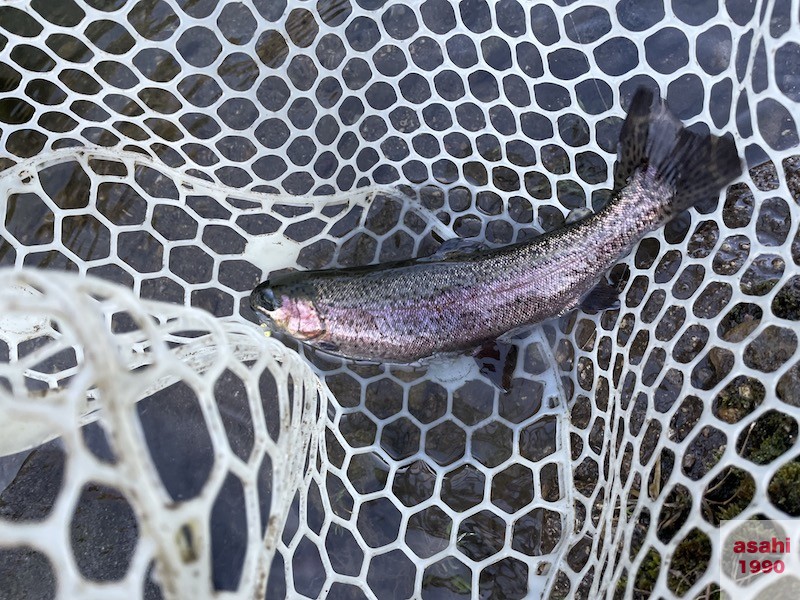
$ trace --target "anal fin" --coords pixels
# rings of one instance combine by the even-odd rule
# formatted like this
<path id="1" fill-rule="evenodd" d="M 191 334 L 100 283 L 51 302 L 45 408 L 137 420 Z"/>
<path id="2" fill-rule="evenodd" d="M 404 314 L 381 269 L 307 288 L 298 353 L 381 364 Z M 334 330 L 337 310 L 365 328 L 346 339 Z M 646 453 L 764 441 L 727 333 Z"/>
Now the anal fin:
<path id="1" fill-rule="evenodd" d="M 586 312 L 593 313 L 608 309 L 615 309 L 620 307 L 620 301 L 619 297 L 622 290 L 619 282 L 615 284 L 608 279 L 604 277 L 599 283 L 585 294 L 581 299 L 579 303 L 580 308 Z"/>
<path id="2" fill-rule="evenodd" d="M 485 343 L 472 355 L 477 364 L 480 373 L 502 392 L 508 392 L 510 389 L 519 354 L 519 348 L 517 344 L 495 340 Z"/>

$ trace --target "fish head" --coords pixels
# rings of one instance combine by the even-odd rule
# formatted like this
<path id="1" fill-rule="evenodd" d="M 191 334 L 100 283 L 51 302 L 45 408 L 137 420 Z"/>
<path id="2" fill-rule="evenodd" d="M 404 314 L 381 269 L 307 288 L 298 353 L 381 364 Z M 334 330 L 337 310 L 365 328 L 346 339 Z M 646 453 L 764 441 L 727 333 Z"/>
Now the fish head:
<path id="1" fill-rule="evenodd" d="M 262 283 L 254 289 L 250 296 L 250 305 L 265 325 L 272 331 L 286 333 L 298 340 L 305 341 L 317 340 L 326 335 L 326 326 L 313 301 L 309 298 L 290 293 L 283 286 L 271 284 L 269 280 Z"/>

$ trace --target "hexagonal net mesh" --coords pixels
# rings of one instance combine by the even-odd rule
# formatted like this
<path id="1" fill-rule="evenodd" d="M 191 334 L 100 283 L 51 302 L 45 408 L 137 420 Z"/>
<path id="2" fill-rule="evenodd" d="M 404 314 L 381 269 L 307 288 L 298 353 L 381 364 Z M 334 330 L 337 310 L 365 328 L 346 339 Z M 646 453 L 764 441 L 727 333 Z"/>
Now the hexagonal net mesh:
<path id="1" fill-rule="evenodd" d="M 719 597 L 720 519 L 800 516 L 800 455 L 796 448 L 800 379 L 796 324 L 800 316 L 800 236 L 798 130 L 800 42 L 797 1 L 623 0 L 617 3 L 438 0 L 402 4 L 376 0 L 259 0 L 231 3 L 208 0 L 19 0 L 0 5 L 0 184 L 2 195 L 0 302 L 0 598 L 398 597 L 574 598 Z M 569 210 L 606 202 L 624 108 L 639 85 L 655 88 L 693 129 L 732 133 L 752 169 L 738 182 L 644 239 L 614 272 L 626 281 L 620 308 L 592 315 L 577 311 L 499 347 L 495 367 L 507 375 L 504 387 L 471 357 L 441 359 L 422 366 L 356 364 L 263 336 L 245 300 L 252 287 L 276 269 L 351 266 L 430 254 L 445 237 L 462 236 L 500 246 L 558 228 Z"/>

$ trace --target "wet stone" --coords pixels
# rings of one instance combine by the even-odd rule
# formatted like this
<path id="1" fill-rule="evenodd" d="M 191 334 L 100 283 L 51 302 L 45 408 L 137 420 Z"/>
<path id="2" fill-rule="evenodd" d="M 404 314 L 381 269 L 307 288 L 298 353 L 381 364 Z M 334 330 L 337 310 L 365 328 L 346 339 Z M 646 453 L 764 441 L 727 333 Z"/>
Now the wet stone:
<path id="1" fill-rule="evenodd" d="M 694 302 L 693 307 L 693 314 L 699 318 L 711 318 L 715 317 L 722 311 L 732 298 L 732 288 L 730 284 L 716 281 L 712 281 L 701 293 Z"/>
<path id="2" fill-rule="evenodd" d="M 171 249 L 169 256 L 169 265 L 170 271 L 190 284 L 204 283 L 211 280 L 214 262 L 213 258 L 204 252 L 197 246 L 180 246 Z"/>
<path id="3" fill-rule="evenodd" d="M 353 576 L 357 576 L 360 571 L 364 556 L 363 550 L 360 548 L 352 532 L 342 527 L 331 527 L 329 530 L 325 540 L 325 545 L 331 566 L 336 573 Z"/>
<path id="4" fill-rule="evenodd" d="M 664 228 L 664 236 L 666 241 L 670 244 L 680 244 L 685 238 L 689 231 L 692 220 L 688 212 L 689 211 L 684 211 L 668 223 Z"/>
<path id="5" fill-rule="evenodd" d="M 685 34 L 679 29 L 671 27 L 666 27 L 657 31 L 645 40 L 645 51 L 648 64 L 658 72 L 664 74 L 669 74 L 686 65 L 689 60 L 689 43 Z"/>
<path id="6" fill-rule="evenodd" d="M 403 417 L 384 426 L 381 435 L 381 446 L 393 459 L 398 460 L 411 456 L 419 450 L 420 436 L 420 431 L 418 427 L 411 422 L 408 418 Z"/>
<path id="7" fill-rule="evenodd" d="M 677 341 L 673 351 L 673 358 L 680 363 L 687 363 L 692 361 L 702 350 L 707 342 L 709 337 L 709 333 L 707 329 L 700 325 L 691 325 Z"/>
<path id="8" fill-rule="evenodd" d="M 525 427 L 520 433 L 519 441 L 520 445 L 520 453 L 526 458 L 535 462 L 543 459 L 556 451 L 557 441 L 557 423 L 555 417 L 551 416 L 545 416 L 532 424 Z"/>
<path id="9" fill-rule="evenodd" d="M 340 373 L 333 375 L 326 376 L 326 384 L 338 402 L 345 407 L 355 407 L 360 403 L 361 393 L 361 384 L 351 376 L 345 373 Z"/>
<path id="10" fill-rule="evenodd" d="M 454 510 L 460 512 L 466 511 L 480 503 L 483 499 L 485 484 L 485 475 L 473 465 L 467 464 L 445 475 L 442 486 L 442 500 Z"/>
<path id="11" fill-rule="evenodd" d="M 427 431 L 425 435 L 425 451 L 428 456 L 441 465 L 447 465 L 453 463 L 464 455 L 466 448 L 466 432 L 454 423 L 449 421 L 440 424 Z"/>
<path id="12" fill-rule="evenodd" d="M 452 520 L 439 506 L 432 506 L 414 514 L 409 518 L 406 530 L 405 542 L 412 551 L 422 558 L 427 558 L 447 548 L 449 544 Z"/>
<path id="13" fill-rule="evenodd" d="M 24 245 L 37 245 L 51 243 L 54 238 L 54 213 L 36 194 L 13 194 L 9 197 L 5 219 L 6 230 L 17 240 Z"/>
<path id="14" fill-rule="evenodd" d="M 643 31 L 648 29 L 662 20 L 665 15 L 664 4 L 662 0 L 622 0 L 616 7 L 617 16 L 621 25 L 627 29 L 633 31 Z"/>
<path id="15" fill-rule="evenodd" d="M 136 518 L 129 503 L 119 491 L 105 486 L 91 483 L 84 486 L 71 522 L 71 542 L 78 569 L 84 577 L 96 581 L 119 581 L 125 576 L 136 548 L 139 534 Z"/>
<path id="16" fill-rule="evenodd" d="M 718 462 L 720 453 L 727 443 L 727 436 L 720 430 L 706 425 L 688 445 L 684 454 L 682 470 L 689 478 L 696 481 L 704 476 Z"/>
<path id="17" fill-rule="evenodd" d="M 586 357 L 579 357 L 577 365 L 577 370 L 578 384 L 583 390 L 590 391 L 594 384 L 594 370 L 593 361 Z"/>
<path id="18" fill-rule="evenodd" d="M 367 447 L 374 443 L 377 429 L 376 425 L 366 414 L 357 412 L 355 413 L 349 413 L 342 416 L 339 425 L 339 430 L 346 441 L 351 447 Z"/>
<path id="19" fill-rule="evenodd" d="M 398 468 L 394 476 L 392 491 L 396 498 L 406 506 L 414 506 L 432 497 L 436 480 L 436 475 L 432 468 L 424 461 L 418 460 L 406 466 Z"/>
<path id="20" fill-rule="evenodd" d="M 699 114 L 703 108 L 704 85 L 700 77 L 695 74 L 691 73 L 678 77 L 669 84 L 666 98 L 672 112 L 680 119 L 685 121 Z M 704 214 L 708 213 L 706 202 L 701 202 L 698 206 L 698 211 Z M 716 206 L 716 199 L 708 200 L 708 207 L 712 204 Z"/>
<path id="21" fill-rule="evenodd" d="M 730 373 L 733 368 L 735 361 L 733 353 L 728 350 L 714 347 L 697 363 L 691 374 L 691 382 L 693 386 L 699 389 L 704 390 L 712 389 L 725 377 Z"/>
<path id="22" fill-rule="evenodd" d="M 505 511 L 513 513 L 529 505 L 533 499 L 534 484 L 532 470 L 520 465 L 513 465 L 492 477 L 491 492 L 491 500 L 494 505 Z"/>
<path id="23" fill-rule="evenodd" d="M 773 299 L 771 309 L 774 315 L 782 319 L 793 321 L 800 320 L 800 275 L 795 275 L 784 284 Z"/>
<path id="24" fill-rule="evenodd" d="M 737 183 L 728 188 L 728 193 L 725 199 L 725 205 L 722 210 L 722 219 L 726 226 L 734 229 L 747 226 L 747 225 L 753 217 L 753 208 L 755 204 L 753 193 L 745 183 Z"/>
<path id="25" fill-rule="evenodd" d="M 721 275 L 732 275 L 741 269 L 750 252 L 750 240 L 745 235 L 736 235 L 725 239 L 714 257 L 714 261 L 712 265 L 715 272 Z"/>
<path id="26" fill-rule="evenodd" d="M 605 74 L 613 76 L 622 75 L 629 72 L 639 64 L 638 48 L 629 38 L 619 36 L 608 39 L 594 49 L 593 53 L 598 66 Z"/>
<path id="27" fill-rule="evenodd" d="M 32 451 L 23 463 L 15 478 L 0 494 L 0 521 L 22 522 L 43 520 L 50 514 L 58 496 L 63 481 L 65 462 L 64 451 L 57 442 L 49 442 Z"/>
<path id="28" fill-rule="evenodd" d="M 665 283 L 669 281 L 674 277 L 681 265 L 682 260 L 682 256 L 680 252 L 676 250 L 670 250 L 664 254 L 664 255 L 655 269 L 654 278 L 655 283 Z"/>
<path id="29" fill-rule="evenodd" d="M 359 532 L 368 546 L 374 548 L 384 546 L 396 540 L 400 529 L 401 514 L 388 498 L 378 498 L 378 499 L 366 502 L 361 505 L 357 522 Z"/>
<path id="30" fill-rule="evenodd" d="M 739 303 L 732 308 L 718 324 L 717 333 L 723 340 L 733 342 L 739 342 L 745 339 L 759 324 L 763 315 L 763 311 L 758 305 L 749 303 Z"/>
<path id="31" fill-rule="evenodd" d="M 703 413 L 704 404 L 697 396 L 688 396 L 681 404 L 670 421 L 669 434 L 670 439 L 679 443 L 686 439 L 698 422 Z"/>
<path id="32" fill-rule="evenodd" d="M 634 328 L 635 322 L 635 318 L 633 314 L 629 313 L 624 315 L 620 321 L 617 331 L 617 344 L 621 346 L 627 345 Z"/>
<path id="33" fill-rule="evenodd" d="M 366 233 L 359 231 L 347 239 L 341 246 L 337 259 L 339 265 L 344 267 L 361 266 L 373 263 L 375 260 L 378 243 L 376 239 Z"/>
<path id="34" fill-rule="evenodd" d="M 505 523 L 502 518 L 489 511 L 484 510 L 462 520 L 459 526 L 457 537 L 457 548 L 473 561 L 480 561 L 500 551 L 503 547 L 505 535 Z"/>
<path id="35" fill-rule="evenodd" d="M 653 408 L 659 412 L 665 413 L 669 411 L 681 395 L 684 380 L 684 376 L 682 372 L 676 369 L 669 369 L 665 374 L 654 393 L 653 400 Z M 664 350 L 659 350 L 665 354 Z"/>
<path id="36" fill-rule="evenodd" d="M 709 255 L 719 239 L 719 227 L 715 221 L 704 221 L 697 226 L 690 239 L 687 246 L 687 255 L 693 258 L 704 258 Z"/>
<path id="37" fill-rule="evenodd" d="M 641 318 L 644 323 L 652 323 L 656 318 L 665 304 L 666 298 L 666 291 L 657 289 L 650 296 L 642 309 L 640 314 Z"/>
<path id="38" fill-rule="evenodd" d="M 705 268 L 701 265 L 688 265 L 681 273 L 673 286 L 672 291 L 673 295 L 679 299 L 685 299 L 689 298 L 696 292 L 703 280 L 705 275 Z"/>
<path id="39" fill-rule="evenodd" d="M 778 189 L 780 182 L 775 164 L 771 161 L 767 161 L 755 167 L 750 170 L 750 175 L 757 188 L 761 191 L 770 191 Z"/>
<path id="40" fill-rule="evenodd" d="M 386 377 L 375 382 L 370 383 L 366 388 L 365 405 L 374 415 L 380 419 L 385 419 L 392 416 L 401 410 L 403 402 L 403 388 L 396 382 Z"/>
<path id="41" fill-rule="evenodd" d="M 492 564 L 482 570 L 479 578 L 480 598 L 502 598 L 510 600 L 520 600 L 528 597 L 528 566 L 523 561 L 508 557 Z"/>
<path id="42" fill-rule="evenodd" d="M 629 362 L 633 365 L 637 365 L 640 363 L 646 352 L 650 341 L 650 331 L 643 329 L 637 332 L 631 343 L 628 355 Z"/>
<path id="43" fill-rule="evenodd" d="M 792 357 L 797 349 L 798 342 L 796 333 L 790 329 L 770 325 L 754 340 L 744 349 L 744 363 L 749 367 L 767 373 L 775 371 Z"/>
<path id="44" fill-rule="evenodd" d="M 382 235 L 387 233 L 398 224 L 399 219 L 402 207 L 401 203 L 385 195 L 378 195 L 374 200 L 367 215 L 365 223 L 365 227 L 376 234 Z"/>
<path id="45" fill-rule="evenodd" d="M 212 288 L 208 288 L 201 290 L 193 290 L 190 299 L 191 305 L 209 312 L 216 317 L 226 317 L 233 314 L 233 297 L 229 294 L 220 290 Z"/>
<path id="46" fill-rule="evenodd" d="M 732 44 L 731 34 L 728 27 L 721 25 L 716 25 L 698 35 L 697 40 L 697 59 L 704 71 L 711 75 L 717 75 L 721 73 L 728 67 L 731 58 Z"/>
<path id="47" fill-rule="evenodd" d="M 442 597 L 455 595 L 467 597 L 471 591 L 472 571 L 462 562 L 452 556 L 448 556 L 434 563 L 426 568 L 422 577 L 423 597 Z"/>
<path id="48" fill-rule="evenodd" d="M 642 384 L 648 386 L 653 385 L 664 366 L 667 355 L 665 349 L 658 347 L 653 347 L 642 370 Z"/>
<path id="49" fill-rule="evenodd" d="M 716 417 L 728 423 L 736 423 L 750 414 L 763 402 L 766 392 L 764 385 L 756 379 L 742 375 L 735 378 L 717 394 L 712 404 L 712 411 Z M 778 396 L 781 397 L 780 381 L 778 387 Z"/>
<path id="50" fill-rule="evenodd" d="M 591 404 L 585 396 L 579 396 L 573 404 L 570 415 L 570 419 L 571 425 L 580 429 L 584 429 L 588 427 L 592 412 Z"/>
<path id="51" fill-rule="evenodd" d="M 447 390 L 441 386 L 430 381 L 426 381 L 415 385 L 410 388 L 408 396 L 408 404 L 409 412 L 423 424 L 431 423 L 444 415 L 447 408 Z"/>
<path id="52" fill-rule="evenodd" d="M 521 423 L 538 412 L 541 407 L 544 388 L 541 382 L 524 379 L 514 379 L 508 392 L 500 395 L 499 404 L 499 410 L 500 416 L 514 423 Z"/>
<path id="53" fill-rule="evenodd" d="M 774 150 L 785 150 L 798 145 L 798 137 L 797 126 L 791 112 L 774 98 L 766 98 L 758 103 L 756 110 L 759 130 L 767 144 Z"/>
<path id="54" fill-rule="evenodd" d="M 473 425 L 481 421 L 491 415 L 494 405 L 495 390 L 489 385 L 477 380 L 472 380 L 454 392 L 453 397 L 453 415 L 458 418 L 467 425 Z"/>
<path id="55" fill-rule="evenodd" d="M 782 163 L 788 188 L 792 199 L 796 202 L 800 202 L 800 154 L 786 158 Z M 800 52 L 800 46 L 796 45 L 795 46 L 799 54 Z M 780 64 L 780 60 L 778 59 L 777 63 Z"/>
<path id="56" fill-rule="evenodd" d="M 296 262 L 301 266 L 307 269 L 321 269 L 330 265 L 336 250 L 336 246 L 331 240 L 319 240 L 301 249 Z"/>
<path id="57" fill-rule="evenodd" d="M 141 273 L 160 271 L 163 267 L 163 246 L 151 235 L 144 231 L 136 232 L 120 232 L 117 242 L 117 252 L 120 258 L 133 268 Z"/>
<path id="58" fill-rule="evenodd" d="M 57 580 L 53 567 L 45 554 L 25 546 L 18 546 L 14 547 L 3 547 L 0 551 L 0 579 L 3 583 L 1 594 L 4 599 L 11 599 L 32 597 L 48 600 L 55 598 L 57 589 Z"/>
<path id="59" fill-rule="evenodd" d="M 777 396 L 782 401 L 792 406 L 800 407 L 800 363 L 795 363 L 779 380 L 776 389 Z"/>
<path id="60" fill-rule="evenodd" d="M 633 308 L 639 305 L 642 301 L 647 291 L 648 283 L 648 278 L 645 276 L 637 276 L 630 286 L 626 295 L 625 302 L 628 307 Z"/>
<path id="61" fill-rule="evenodd" d="M 385 263 L 409 259 L 413 257 L 414 253 L 414 241 L 412 237 L 404 231 L 401 230 L 396 232 L 381 242 L 381 247 L 379 255 L 379 261 Z"/>
<path id="62" fill-rule="evenodd" d="M 736 448 L 738 453 L 745 458 L 757 464 L 768 464 L 786 452 L 793 446 L 798 434 L 798 425 L 796 420 L 790 416 L 774 410 L 769 410 L 757 419 L 750 428 L 740 434 Z"/>
<path id="63" fill-rule="evenodd" d="M 762 254 L 755 258 L 742 276 L 740 282 L 740 289 L 745 294 L 755 296 L 762 296 L 770 292 L 774 286 L 778 284 L 784 272 L 785 264 L 783 257 L 773 254 Z M 778 301 L 776 297 L 773 301 L 773 305 L 780 306 L 787 298 Z M 779 297 L 793 280 L 791 280 L 778 293 Z"/>
<path id="64" fill-rule="evenodd" d="M 367 494 L 379 491 L 385 488 L 388 477 L 389 467 L 383 459 L 373 452 L 358 454 L 353 455 L 347 470 L 347 476 L 356 491 L 360 494 Z"/>
<path id="65" fill-rule="evenodd" d="M 500 422 L 493 421 L 473 432 L 471 436 L 471 451 L 474 458 L 486 466 L 491 468 L 499 465 L 509 459 L 512 453 L 513 434 L 511 430 Z"/>
<path id="66" fill-rule="evenodd" d="M 777 197 L 768 199 L 762 202 L 759 211 L 759 215 L 756 225 L 756 235 L 759 242 L 764 245 L 769 246 L 777 246 L 782 245 L 788 236 L 791 226 L 791 221 L 789 207 L 786 201 L 781 198 Z"/>
<path id="67" fill-rule="evenodd" d="M 582 495 L 587 498 L 592 496 L 596 488 L 599 475 L 599 470 L 597 462 L 590 457 L 586 457 L 582 462 L 575 466 L 573 473 L 573 479 L 575 483 L 575 489 Z"/>
<path id="68" fill-rule="evenodd" d="M 541 151 L 541 159 L 543 166 L 553 173 L 561 175 L 569 172 L 570 168 L 569 158 L 565 150 L 559 146 L 551 144 L 543 147 Z"/>
<path id="69" fill-rule="evenodd" d="M 151 299 L 180 304 L 183 304 L 185 292 L 184 288 L 174 280 L 168 277 L 159 277 L 157 278 L 147 279 L 143 280 L 141 286 L 140 297 L 144 299 Z"/>

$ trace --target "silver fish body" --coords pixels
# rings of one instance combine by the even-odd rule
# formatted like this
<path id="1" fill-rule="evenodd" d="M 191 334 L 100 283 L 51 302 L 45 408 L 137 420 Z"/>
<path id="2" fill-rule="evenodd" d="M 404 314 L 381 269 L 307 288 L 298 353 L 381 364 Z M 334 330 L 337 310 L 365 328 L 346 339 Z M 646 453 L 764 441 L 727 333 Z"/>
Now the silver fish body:
<path id="1" fill-rule="evenodd" d="M 436 260 L 424 259 L 352 269 L 300 272 L 272 278 L 258 286 L 251 295 L 251 306 L 271 329 L 285 332 L 314 347 L 345 357 L 406 363 L 436 354 L 467 351 L 519 327 L 535 324 L 573 309 L 604 275 L 642 237 L 699 200 L 715 193 L 741 173 L 741 165 L 732 140 L 687 132 L 660 101 L 652 108 L 652 94 L 641 89 L 635 96 L 621 134 L 616 190 L 607 205 L 595 214 L 529 241 L 501 248 L 461 253 Z"/>

